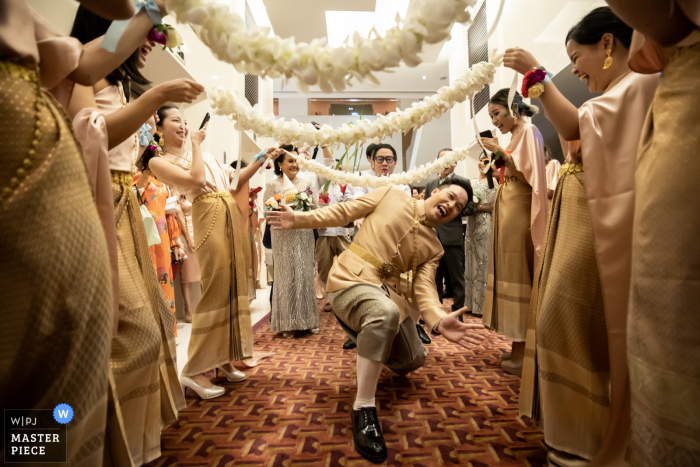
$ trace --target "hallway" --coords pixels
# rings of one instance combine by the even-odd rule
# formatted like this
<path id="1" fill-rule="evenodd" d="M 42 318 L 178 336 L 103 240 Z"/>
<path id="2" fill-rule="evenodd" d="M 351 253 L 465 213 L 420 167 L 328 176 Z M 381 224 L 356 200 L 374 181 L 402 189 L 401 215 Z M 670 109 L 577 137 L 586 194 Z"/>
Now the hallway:
<path id="1" fill-rule="evenodd" d="M 178 466 L 226 467 L 241 466 L 279 467 L 304 466 L 372 466 L 354 452 L 348 412 L 356 390 L 354 377 L 355 351 L 340 349 L 346 337 L 332 314 L 321 312 L 321 334 L 305 335 L 289 340 L 277 339 L 270 329 L 267 315 L 254 326 L 255 351 L 275 354 L 256 368 L 245 371 L 249 379 L 242 383 L 229 383 L 221 376 L 214 382 L 227 388 L 226 395 L 204 402 L 188 391 L 186 409 L 180 412 L 179 421 L 162 432 L 162 457 L 148 465 L 153 467 Z M 517 417 L 519 378 L 502 373 L 499 353 L 510 350 L 505 341 L 491 332 L 485 345 L 469 351 L 448 343 L 440 336 L 432 336 L 425 367 L 407 377 L 399 377 L 385 370 L 380 380 L 377 395 L 378 411 L 389 451 L 388 465 L 409 466 L 463 465 L 473 467 L 503 465 L 546 466 L 546 456 L 541 434 L 529 420 Z M 177 354 L 182 355 L 187 343 L 179 342 Z M 479 322 L 477 318 L 469 316 L 468 322 Z"/>

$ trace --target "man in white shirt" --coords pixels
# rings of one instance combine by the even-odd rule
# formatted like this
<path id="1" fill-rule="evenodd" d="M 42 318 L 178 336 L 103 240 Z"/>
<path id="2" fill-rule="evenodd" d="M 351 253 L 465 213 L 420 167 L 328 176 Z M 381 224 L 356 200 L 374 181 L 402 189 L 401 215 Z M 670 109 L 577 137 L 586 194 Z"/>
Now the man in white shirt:
<path id="1" fill-rule="evenodd" d="M 316 243 L 315 258 L 318 264 L 318 272 L 320 280 L 325 285 L 328 279 L 328 275 L 333 264 L 334 258 L 338 256 L 349 247 L 352 241 L 351 236 L 353 229 L 345 227 L 319 228 L 318 233 L 319 237 Z M 328 188 L 328 206 L 341 202 L 345 202 L 354 199 L 354 191 L 352 187 L 348 185 L 340 185 L 337 183 L 331 183 Z M 328 312 L 333 311 L 329 301 L 324 305 L 324 311 Z"/>

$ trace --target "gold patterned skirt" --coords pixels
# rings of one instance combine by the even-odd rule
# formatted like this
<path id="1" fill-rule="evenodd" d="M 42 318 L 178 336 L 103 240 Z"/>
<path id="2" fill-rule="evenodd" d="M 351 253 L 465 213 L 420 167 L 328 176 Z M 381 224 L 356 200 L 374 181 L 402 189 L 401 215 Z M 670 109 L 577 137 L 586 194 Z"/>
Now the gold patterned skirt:
<path id="1" fill-rule="evenodd" d="M 520 414 L 536 419 L 545 435 L 545 442 L 556 449 L 590 459 L 598 452 L 607 431 L 610 412 L 609 390 L 610 372 L 605 311 L 593 240 L 592 224 L 585 191 L 585 175 L 581 164 L 566 164 L 562 167 L 553 199 L 542 260 L 537 269 L 528 321 L 527 337 L 520 396 Z"/>
<path id="2" fill-rule="evenodd" d="M 514 342 L 524 342 L 526 338 L 526 327 L 532 289 L 534 249 L 530 231 L 532 190 L 531 186 L 513 177 L 506 177 L 506 182 L 498 188 L 494 209 L 491 248 L 489 262 L 489 270 L 482 322 L 484 326 L 499 333 Z"/>
<path id="3" fill-rule="evenodd" d="M 631 393 L 631 432 L 628 459 L 634 466 L 700 465 L 700 279 L 700 209 L 697 202 L 700 189 L 700 134 L 697 128 L 700 111 L 700 43 L 692 47 L 679 50 L 663 71 L 642 135 L 636 173 L 636 194 L 627 343 Z"/>
<path id="4" fill-rule="evenodd" d="M 115 378 L 118 404 L 126 434 L 131 459 L 137 466 L 160 457 L 160 432 L 163 426 L 173 423 L 177 418 L 178 411 L 186 406 L 177 375 L 174 329 L 174 319 L 158 281 L 153 266 L 136 195 L 131 188 L 131 175 L 123 172 L 112 172 L 112 186 L 117 227 L 120 305 L 118 334 L 113 340 L 111 355 L 111 367 Z"/>
<path id="5" fill-rule="evenodd" d="M 70 404 L 74 411 L 74 418 L 68 425 L 67 466 L 102 466 L 107 410 L 108 374 L 113 311 L 110 267 L 104 233 L 93 198 L 80 148 L 72 132 L 72 126 L 61 108 L 50 95 L 39 90 L 37 73 L 14 64 L 0 61 L 0 191 L 0 299 L 3 321 L 0 331 L 0 398 L 5 408 L 26 409 L 29 417 L 34 409 L 52 409 L 60 403 Z"/>
<path id="6" fill-rule="evenodd" d="M 202 297 L 193 315 L 191 336 L 188 348 L 188 361 L 182 371 L 181 376 L 195 376 L 237 360 L 253 357 L 252 328 L 249 304 L 248 278 L 251 273 L 250 238 L 244 227 L 241 212 L 232 196 L 227 191 L 204 194 L 194 200 L 192 211 L 196 252 L 201 268 Z"/>

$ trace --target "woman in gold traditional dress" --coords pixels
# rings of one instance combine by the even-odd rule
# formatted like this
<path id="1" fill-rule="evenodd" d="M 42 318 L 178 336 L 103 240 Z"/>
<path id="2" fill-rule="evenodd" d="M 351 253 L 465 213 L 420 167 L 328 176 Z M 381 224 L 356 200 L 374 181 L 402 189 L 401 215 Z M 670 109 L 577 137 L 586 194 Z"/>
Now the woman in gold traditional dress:
<path id="1" fill-rule="evenodd" d="M 700 104 L 700 2 L 683 0 L 609 0 L 609 4 L 622 19 L 635 28 L 629 59 L 629 68 L 640 73 L 661 74 L 659 85 L 646 121 L 639 149 L 635 179 L 636 190 L 628 328 L 628 356 L 632 405 L 632 426 L 628 459 L 634 466 L 700 465 L 700 418 L 696 404 L 700 399 L 700 315 L 697 311 L 700 292 L 700 250 L 697 246 L 700 218 L 697 202 L 700 183 L 700 159 L 697 154 L 700 143 L 700 134 L 697 130 Z"/>
<path id="2" fill-rule="evenodd" d="M 214 156 L 202 152 L 201 147 L 207 128 L 192 132 L 192 152 L 184 152 L 183 145 L 187 132 L 184 120 L 177 109 L 171 107 L 159 110 L 158 130 L 162 132 L 165 143 L 163 156 L 151 158 L 147 163 L 154 175 L 192 202 L 195 249 L 201 268 L 202 297 L 193 316 L 191 337 L 188 348 L 188 360 L 180 375 L 181 384 L 192 389 L 204 400 L 224 395 L 225 388 L 213 384 L 204 373 L 220 367 L 231 382 L 244 381 L 245 374 L 235 369 L 232 362 L 252 357 L 252 329 L 249 305 L 249 296 L 248 281 L 250 265 L 250 246 L 248 234 L 243 228 L 242 214 L 228 189 L 235 172 L 229 167 L 222 165 Z M 243 184 L 253 176 L 265 160 L 264 152 L 248 167 L 240 171 L 239 183 Z"/>
<path id="3" fill-rule="evenodd" d="M 511 133 L 511 139 L 507 149 L 503 149 L 496 139 L 482 138 L 484 146 L 494 153 L 502 152 L 507 159 L 503 179 L 497 191 L 493 217 L 493 227 L 486 296 L 482 320 L 484 325 L 513 341 L 512 352 L 504 354 L 501 366 L 505 371 L 520 376 L 525 346 L 527 317 L 532 289 L 534 264 L 541 254 L 546 224 L 547 208 L 547 189 L 545 172 L 544 144 L 539 129 L 524 120 L 523 116 L 534 116 L 538 109 L 525 103 L 518 92 L 515 96 L 512 109 L 508 109 L 508 89 L 501 89 L 491 99 L 488 110 L 493 123 L 502 134 Z"/>
<path id="4" fill-rule="evenodd" d="M 183 80 L 164 83 L 152 88 L 128 105 L 131 80 L 142 83 L 147 82 L 138 70 L 144 67 L 146 59 L 153 45 L 145 39 L 141 46 L 117 70 L 90 88 L 76 87 L 70 108 L 95 108 L 103 115 L 104 127 L 110 148 L 107 156 L 112 178 L 111 184 L 117 236 L 117 252 L 119 283 L 119 320 L 117 336 L 112 340 L 111 365 L 116 385 L 116 395 L 131 460 L 137 466 L 160 457 L 160 431 L 164 425 L 168 425 L 176 420 L 178 411 L 186 406 L 178 380 L 177 372 L 174 330 L 174 318 L 159 284 L 153 267 L 136 196 L 132 189 L 134 164 L 140 152 L 137 129 L 166 101 L 190 102 L 204 89 L 195 83 Z M 111 23 L 80 8 L 71 34 L 84 43 L 91 42 L 107 31 Z"/>
<path id="5" fill-rule="evenodd" d="M 0 107 L 2 137 L 0 180 L 0 253 L 3 313 L 6 323 L 0 330 L 0 393 L 5 407 L 25 410 L 27 416 L 35 416 L 34 409 L 53 409 L 59 402 L 72 406 L 74 417 L 67 427 L 67 466 L 102 466 L 104 454 L 108 392 L 109 351 L 113 325 L 112 291 L 107 246 L 78 142 L 63 108 L 74 82 L 90 85 L 102 71 L 94 66 L 95 50 L 85 50 L 78 41 L 63 36 L 21 0 L 4 0 L 0 6 Z M 112 10 L 121 19 L 133 14 L 133 6 L 119 8 Z M 10 452 L 3 452 L 4 460 L 9 461 Z M 117 1 L 106 7 L 120 7 Z M 53 96 L 41 89 L 52 89 Z"/>
<path id="6" fill-rule="evenodd" d="M 568 54 L 574 66 L 572 72 L 585 81 L 591 92 L 604 92 L 577 109 L 548 81 L 540 98 L 548 117 L 564 140 L 581 140 L 582 166 L 570 166 L 559 180 L 553 204 L 546 249 L 528 328 L 527 358 L 521 393 L 520 414 L 537 417 L 542 425 L 546 442 L 555 449 L 548 454 L 557 466 L 590 458 L 595 465 L 612 465 L 622 461 L 629 432 L 629 406 L 625 338 L 631 259 L 632 222 L 634 209 L 634 174 L 636 150 L 644 119 L 659 78 L 630 72 L 626 59 L 633 31 L 607 8 L 603 7 L 592 11 L 570 30 L 565 42 Z M 508 49 L 504 64 L 522 73 L 540 65 L 530 53 L 520 49 Z"/>

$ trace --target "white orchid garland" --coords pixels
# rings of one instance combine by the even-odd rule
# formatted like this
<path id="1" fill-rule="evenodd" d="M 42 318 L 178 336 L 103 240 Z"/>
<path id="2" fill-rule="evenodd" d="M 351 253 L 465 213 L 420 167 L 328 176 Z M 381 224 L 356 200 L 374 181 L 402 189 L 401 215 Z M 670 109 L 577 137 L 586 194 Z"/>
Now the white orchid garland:
<path id="1" fill-rule="evenodd" d="M 295 157 L 301 170 L 313 173 L 320 177 L 342 185 L 347 184 L 359 187 L 368 187 L 377 188 L 388 185 L 405 185 L 428 178 L 432 174 L 438 173 L 446 168 L 455 165 L 468 156 L 469 146 L 445 153 L 442 157 L 428 164 L 422 165 L 409 172 L 403 172 L 399 174 L 393 174 L 387 177 L 379 177 L 345 172 L 321 165 L 313 160 L 308 160 L 304 157 L 285 151 L 289 155 Z"/>
<path id="2" fill-rule="evenodd" d="M 397 26 L 388 29 L 383 38 L 374 28 L 366 39 L 355 32 L 352 39 L 352 45 L 345 44 L 340 47 L 331 47 L 326 44 L 326 38 L 312 40 L 310 44 L 302 43 L 296 44 L 293 38 L 283 39 L 278 36 L 269 36 L 269 27 L 253 27 L 246 31 L 244 20 L 227 6 L 216 3 L 212 0 L 167 0 L 167 8 L 176 18 L 178 22 L 201 26 L 199 37 L 212 51 L 216 58 L 234 65 L 239 72 L 275 78 L 283 76 L 287 78 L 296 77 L 299 91 L 308 93 L 310 85 L 318 85 L 323 92 L 343 91 L 353 77 L 361 81 L 365 79 L 374 84 L 380 83 L 372 73 L 396 67 L 402 62 L 409 66 L 416 66 L 422 61 L 418 54 L 422 51 L 423 45 L 439 43 L 449 38 L 451 29 L 455 23 L 467 24 L 472 16 L 466 9 L 475 5 L 477 0 L 414 0 L 410 3 L 406 18 L 402 20 L 397 13 Z"/>
<path id="3" fill-rule="evenodd" d="M 273 138 L 284 144 L 295 144 L 299 146 L 334 146 L 342 144 L 348 147 L 362 141 L 384 139 L 399 131 L 405 133 L 410 129 L 416 129 L 433 119 L 438 118 L 458 103 L 464 102 L 468 97 L 480 91 L 485 85 L 493 82 L 496 66 L 500 65 L 500 57 L 496 57 L 495 63 L 480 62 L 476 64 L 450 86 L 440 88 L 437 93 L 426 98 L 422 102 L 413 103 L 412 107 L 400 112 L 392 112 L 386 115 L 378 115 L 375 121 L 361 119 L 351 124 L 345 124 L 335 129 L 325 123 L 318 131 L 311 123 L 300 123 L 296 120 L 276 119 L 273 113 L 265 115 L 260 111 L 258 105 L 252 108 L 246 99 L 238 97 L 233 93 L 220 87 L 209 94 L 211 108 L 217 115 L 226 116 L 237 122 L 235 127 L 238 131 L 240 125 L 245 130 L 250 130 L 260 136 Z"/>

